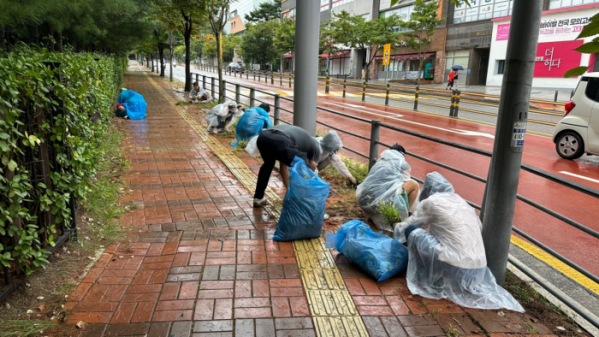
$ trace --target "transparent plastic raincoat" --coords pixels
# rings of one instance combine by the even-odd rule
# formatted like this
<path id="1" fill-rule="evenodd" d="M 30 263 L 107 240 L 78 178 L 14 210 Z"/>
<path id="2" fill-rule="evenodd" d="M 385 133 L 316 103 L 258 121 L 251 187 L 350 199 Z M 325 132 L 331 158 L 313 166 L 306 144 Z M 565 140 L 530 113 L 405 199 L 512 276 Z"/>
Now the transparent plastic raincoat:
<path id="1" fill-rule="evenodd" d="M 208 124 L 208 129 L 214 126 L 218 126 L 219 122 L 224 120 L 230 115 L 232 115 L 232 119 L 225 127 L 225 129 L 234 124 L 239 117 L 243 115 L 243 111 L 237 108 L 237 103 L 234 101 L 227 101 L 227 102 L 217 105 L 211 109 L 206 117 Z M 232 111 L 230 111 L 229 106 L 234 105 L 236 108 Z"/>
<path id="2" fill-rule="evenodd" d="M 315 137 L 319 143 L 321 148 L 321 154 L 320 159 L 318 163 L 318 171 L 325 169 L 328 165 L 332 165 L 338 173 L 344 177 L 349 179 L 353 179 L 353 177 L 337 152 L 338 151 L 343 148 L 342 142 L 336 131 L 331 130 L 323 137 Z"/>
<path id="3" fill-rule="evenodd" d="M 452 193 L 437 193 L 420 203 L 416 216 L 412 219 L 414 224 L 425 224 L 420 227 L 429 227 L 429 231 L 418 228 L 407 234 L 409 257 L 407 276 L 408 287 L 413 294 L 434 299 L 445 298 L 461 306 L 480 309 L 506 309 L 523 312 L 522 306 L 505 290 L 496 284 L 496 280 L 488 268 L 481 232 L 481 223 L 474 209 L 465 202 L 459 195 Z"/>
<path id="4" fill-rule="evenodd" d="M 403 196 L 403 185 L 405 181 L 410 180 L 411 167 L 405 159 L 404 155 L 398 151 L 392 150 L 386 150 L 381 153 L 381 157 L 371 169 L 367 177 L 358 187 L 356 193 L 356 197 L 359 205 L 369 218 L 381 229 L 392 231 L 392 227 L 383 221 L 378 209 L 380 202 L 390 202 L 399 210 L 401 219 L 407 219 L 409 207 L 407 196 Z"/>

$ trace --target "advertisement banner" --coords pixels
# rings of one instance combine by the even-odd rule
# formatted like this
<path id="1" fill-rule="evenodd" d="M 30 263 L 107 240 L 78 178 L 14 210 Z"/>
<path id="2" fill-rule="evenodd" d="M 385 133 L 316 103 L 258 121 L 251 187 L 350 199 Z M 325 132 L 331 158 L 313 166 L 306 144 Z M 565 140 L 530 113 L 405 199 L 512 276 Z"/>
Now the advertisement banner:
<path id="1" fill-rule="evenodd" d="M 533 77 L 562 77 L 570 69 L 580 66 L 582 54 L 574 50 L 584 43 L 580 40 L 574 41 L 567 41 L 540 43 L 537 46 L 536 59 Z"/>
<path id="2" fill-rule="evenodd" d="M 496 41 L 501 41 L 508 40 L 509 35 L 510 25 L 509 23 L 505 24 L 501 24 L 497 26 L 497 30 Z"/>

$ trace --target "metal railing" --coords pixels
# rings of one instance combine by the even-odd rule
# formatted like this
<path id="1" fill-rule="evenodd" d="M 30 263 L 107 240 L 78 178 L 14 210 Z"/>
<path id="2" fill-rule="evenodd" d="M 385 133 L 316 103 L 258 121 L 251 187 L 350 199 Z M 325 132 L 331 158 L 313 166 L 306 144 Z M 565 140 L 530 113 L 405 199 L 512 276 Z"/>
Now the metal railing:
<path id="1" fill-rule="evenodd" d="M 356 94 L 360 97 L 362 102 L 368 102 L 366 98 L 384 100 L 384 105 L 408 103 L 414 111 L 424 111 L 419 106 L 447 109 L 449 117 L 458 119 L 460 111 L 481 115 L 496 117 L 498 112 L 485 111 L 499 108 L 499 95 L 463 91 L 458 89 L 446 90 L 418 87 L 396 84 L 383 84 L 347 79 L 347 76 L 336 78 L 328 76 L 319 76 L 319 80 L 324 82 L 325 93 L 330 93 L 334 86 L 343 91 L 341 96 L 345 98 L 350 94 L 355 94 L 348 91 L 348 87 L 360 89 Z M 531 99 L 533 107 L 529 108 L 529 113 L 539 115 L 539 119 L 529 118 L 528 122 L 541 125 L 556 126 L 556 122 L 549 120 L 543 120 L 543 118 L 562 117 L 565 102 Z M 253 70 L 240 73 L 240 77 L 245 73 L 247 79 L 252 79 L 261 82 L 264 76 L 264 83 L 275 84 L 275 78 L 279 79 L 279 87 L 288 84 L 291 89 L 293 82 L 293 74 L 272 72 L 266 70 L 257 72 Z M 202 66 L 200 70 L 216 72 L 216 67 L 212 66 L 208 67 Z M 225 73 L 237 75 L 235 71 L 225 68 Z M 287 76 L 289 80 L 283 81 Z"/>
<path id="2" fill-rule="evenodd" d="M 317 106 L 317 110 L 362 123 L 370 126 L 370 133 L 369 137 L 352 132 L 318 120 L 317 124 L 369 143 L 369 153 L 366 154 L 344 145 L 343 149 L 361 158 L 367 159 L 370 168 L 379 156 L 379 146 L 390 148 L 390 144 L 383 143 L 380 139 L 381 132 L 386 131 L 396 132 L 457 149 L 488 158 L 492 156 L 491 152 L 426 135 L 384 123 L 379 120 L 372 120 L 343 113 L 323 107 Z M 235 90 L 227 89 L 228 82 L 223 81 L 226 95 L 232 94 L 231 98 L 245 97 L 249 99 L 250 106 L 255 106 L 256 102 L 270 104 L 274 109 L 273 117 L 275 126 L 280 123 L 291 124 L 279 115 L 281 111 L 294 115 L 292 111 L 281 106 L 281 100 L 288 102 L 294 102 L 288 98 L 249 86 L 234 84 Z M 594 198 L 599 200 L 599 190 L 594 189 L 531 166 L 523 163 L 520 169 Z M 599 285 L 599 277 L 593 274 L 518 228 L 514 226 L 513 231 L 536 246 L 593 281 Z M 517 199 L 554 218 L 599 240 L 599 232 L 523 196 L 518 194 Z M 486 179 L 476 175 L 412 152 L 407 152 L 406 155 L 437 166 L 471 179 L 486 184 Z M 599 322 L 588 316 L 585 311 L 559 296 L 555 296 L 595 326 L 599 328 Z M 459 99 L 459 90 L 456 97 L 451 97 L 457 114 Z M 548 284 L 537 282 L 551 293 L 556 293 Z M 467 200 L 473 208 L 481 210 L 481 206 Z M 263 94 L 267 98 L 259 99 L 255 98 L 256 92 Z M 249 90 L 249 95 L 241 94 L 241 88 Z M 416 177 L 411 178 L 423 184 L 423 180 Z"/>

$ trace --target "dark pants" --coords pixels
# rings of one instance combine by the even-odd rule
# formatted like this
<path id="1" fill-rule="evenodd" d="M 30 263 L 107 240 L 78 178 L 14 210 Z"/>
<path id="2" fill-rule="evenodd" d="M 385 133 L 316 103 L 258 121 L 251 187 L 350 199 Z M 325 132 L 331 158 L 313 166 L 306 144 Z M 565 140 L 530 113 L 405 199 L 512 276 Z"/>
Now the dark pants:
<path id="1" fill-rule="evenodd" d="M 453 84 L 454 82 L 453 81 L 449 81 L 447 87 L 448 88 L 453 88 Z"/>
<path id="2" fill-rule="evenodd" d="M 226 124 L 232 120 L 233 115 L 228 115 L 222 122 L 220 118 L 219 119 L 219 123 L 217 127 L 217 128 L 221 129 L 225 127 Z"/>
<path id="3" fill-rule="evenodd" d="M 264 198 L 264 194 L 268 184 L 272 171 L 277 160 L 282 164 L 290 166 L 296 156 L 305 157 L 298 150 L 294 142 L 289 137 L 278 131 L 266 129 L 258 136 L 257 143 L 257 147 L 264 162 L 259 171 L 256 189 L 254 198 L 259 199 Z"/>

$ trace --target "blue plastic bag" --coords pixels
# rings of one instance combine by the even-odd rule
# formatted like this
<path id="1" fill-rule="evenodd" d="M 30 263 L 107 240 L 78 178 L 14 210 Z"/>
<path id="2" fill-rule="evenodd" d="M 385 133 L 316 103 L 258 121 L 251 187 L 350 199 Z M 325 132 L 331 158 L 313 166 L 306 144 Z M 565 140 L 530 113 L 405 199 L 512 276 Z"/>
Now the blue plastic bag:
<path id="1" fill-rule="evenodd" d="M 349 259 L 353 263 L 357 264 L 361 269 L 373 277 L 378 281 L 383 281 L 393 276 L 406 269 L 408 264 L 408 250 L 399 242 L 381 233 L 373 232 L 371 228 L 359 220 L 352 220 L 342 225 L 336 234 L 328 234 L 326 241 L 326 248 L 335 248 Z"/>
<path id="2" fill-rule="evenodd" d="M 248 141 L 255 136 L 259 135 L 265 126 L 269 128 L 273 126 L 268 114 L 265 110 L 259 107 L 255 107 L 247 110 L 245 112 L 238 122 L 236 126 L 236 140 L 235 145 L 231 144 L 231 145 L 236 146 L 237 142 L 242 141 Z"/>
<path id="3" fill-rule="evenodd" d="M 117 103 L 124 105 L 129 119 L 142 119 L 146 117 L 147 104 L 144 99 L 142 95 L 133 91 L 129 90 L 124 90 L 118 95 Z"/>
<path id="4" fill-rule="evenodd" d="M 286 192 L 283 203 L 283 209 L 274 235 L 273 240 L 278 241 L 289 241 L 303 239 L 316 238 L 321 236 L 326 200 L 329 194 L 330 184 L 322 180 L 317 174 L 310 170 L 303 159 L 295 157 L 289 170 L 290 172 L 289 185 Z"/>

